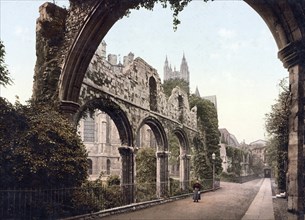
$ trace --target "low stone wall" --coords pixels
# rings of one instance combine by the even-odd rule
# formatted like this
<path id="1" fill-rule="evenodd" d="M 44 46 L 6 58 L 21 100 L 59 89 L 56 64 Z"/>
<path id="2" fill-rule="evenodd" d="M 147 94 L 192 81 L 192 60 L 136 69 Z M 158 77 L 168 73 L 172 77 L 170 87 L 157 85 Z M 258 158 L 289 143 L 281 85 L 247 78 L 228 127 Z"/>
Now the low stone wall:
<path id="1" fill-rule="evenodd" d="M 189 194 L 178 195 L 180 196 L 175 196 L 165 199 L 158 199 L 139 203 L 135 203 L 119 207 L 117 207 L 93 213 L 76 216 L 65 218 L 61 220 L 84 220 L 93 219 L 99 217 L 103 217 L 115 214 L 129 212 L 142 209 L 147 208 L 151 206 L 158 205 L 165 203 L 170 202 L 189 197 L 193 195 L 193 193 L 187 193 Z M 213 189 L 208 189 L 210 190 L 205 190 L 200 193 L 203 193 L 213 191 Z M 214 191 L 219 189 L 221 188 L 219 183 L 219 186 L 215 187 Z"/>

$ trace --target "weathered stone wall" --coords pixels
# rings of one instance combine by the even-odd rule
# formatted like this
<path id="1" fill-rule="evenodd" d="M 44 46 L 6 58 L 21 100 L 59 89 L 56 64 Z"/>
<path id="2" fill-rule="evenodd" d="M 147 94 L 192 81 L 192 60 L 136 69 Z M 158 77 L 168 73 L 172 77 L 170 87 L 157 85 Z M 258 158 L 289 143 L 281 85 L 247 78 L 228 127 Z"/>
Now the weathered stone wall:
<path id="1" fill-rule="evenodd" d="M 193 132 L 197 132 L 197 114 L 196 107 L 190 110 L 187 93 L 177 87 L 174 89 L 171 96 L 167 98 L 163 91 L 160 78 L 156 70 L 148 64 L 142 58 L 137 58 L 127 66 L 123 66 L 122 64 L 113 65 L 108 61 L 99 55 L 97 53 L 92 60 L 84 79 L 81 91 L 79 102 L 81 106 L 86 104 L 87 101 L 101 97 L 101 94 L 106 94 L 116 99 L 122 105 L 122 109 L 129 115 L 130 121 L 136 132 L 141 122 L 148 116 L 153 116 L 164 122 L 166 124 L 175 124 L 168 127 L 169 131 L 175 127 L 182 127 L 187 130 L 192 130 Z M 157 96 L 157 110 L 153 112 L 150 108 L 150 95 L 149 80 L 151 76 L 156 80 Z M 178 96 L 182 97 L 182 106 L 179 106 Z"/>
<path id="2" fill-rule="evenodd" d="M 40 16 L 37 20 L 36 29 L 36 51 L 37 59 L 35 69 L 34 81 L 33 88 L 33 99 L 41 101 L 49 101 L 55 99 L 57 99 L 56 95 L 56 91 L 58 86 L 58 80 L 60 76 L 61 72 L 61 63 L 58 57 L 62 47 L 64 43 L 65 33 L 65 22 L 67 15 L 67 11 L 53 4 L 46 3 L 39 7 Z"/>

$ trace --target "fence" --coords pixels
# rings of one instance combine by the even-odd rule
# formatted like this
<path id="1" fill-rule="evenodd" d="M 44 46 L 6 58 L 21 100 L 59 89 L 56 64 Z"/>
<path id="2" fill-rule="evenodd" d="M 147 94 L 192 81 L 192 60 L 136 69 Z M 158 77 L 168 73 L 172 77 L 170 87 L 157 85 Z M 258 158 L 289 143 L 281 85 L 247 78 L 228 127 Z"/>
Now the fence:
<path id="1" fill-rule="evenodd" d="M 85 186 L 78 188 L 52 189 L 44 189 L 18 190 L 16 189 L 0 190 L 0 219 L 55 219 L 78 215 L 84 214 L 121 206 L 126 205 L 126 201 L 122 189 L 130 186 L 118 186 L 120 185 L 106 186 L 101 185 L 99 186 Z M 156 199 L 156 183 L 144 183 L 132 185 L 135 189 L 135 202 L 141 202 L 148 201 Z M 168 182 L 169 188 L 165 196 L 170 197 L 190 193 L 192 193 L 191 182 L 183 184 L 177 180 L 172 179 Z M 212 180 L 204 180 L 202 183 L 202 191 L 214 189 L 213 188 Z M 219 181 L 215 181 L 214 187 L 219 187 Z M 181 188 L 183 185 L 188 187 Z"/>

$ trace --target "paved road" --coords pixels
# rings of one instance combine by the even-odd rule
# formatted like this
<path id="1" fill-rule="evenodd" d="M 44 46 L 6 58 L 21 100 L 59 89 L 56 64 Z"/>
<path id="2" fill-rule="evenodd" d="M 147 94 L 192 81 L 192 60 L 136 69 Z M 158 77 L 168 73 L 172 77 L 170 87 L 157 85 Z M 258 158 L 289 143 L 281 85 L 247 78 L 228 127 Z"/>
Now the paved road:
<path id="1" fill-rule="evenodd" d="M 221 189 L 217 190 L 214 192 L 209 192 L 202 194 L 202 198 L 199 203 L 194 203 L 191 197 L 177 201 L 171 202 L 132 212 L 108 216 L 99 219 L 110 220 L 118 219 L 122 220 L 133 219 L 150 220 L 154 219 L 158 220 L 185 219 L 183 220 L 200 219 L 232 219 L 237 220 L 242 219 L 248 208 L 258 192 L 263 181 L 263 179 L 258 179 L 242 184 L 221 182 Z"/>

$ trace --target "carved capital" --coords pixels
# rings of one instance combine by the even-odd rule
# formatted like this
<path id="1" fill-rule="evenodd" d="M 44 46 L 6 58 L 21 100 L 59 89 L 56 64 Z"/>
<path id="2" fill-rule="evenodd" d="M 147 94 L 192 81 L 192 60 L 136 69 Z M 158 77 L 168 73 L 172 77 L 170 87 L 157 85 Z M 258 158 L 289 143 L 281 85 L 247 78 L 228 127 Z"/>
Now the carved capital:
<path id="1" fill-rule="evenodd" d="M 78 110 L 80 106 L 79 104 L 72 101 L 68 101 L 62 100 L 60 104 L 60 108 L 63 113 L 68 114 L 74 115 Z"/>
<path id="2" fill-rule="evenodd" d="M 156 152 L 156 154 L 157 158 L 164 158 L 168 157 L 169 153 L 170 152 L 164 151 L 160 151 Z"/>
<path id="3" fill-rule="evenodd" d="M 300 64 L 304 65 L 305 55 L 305 42 L 301 41 L 295 41 L 297 42 L 292 42 L 288 44 L 278 52 L 278 57 L 283 63 L 284 67 L 288 69 L 296 65 Z"/>
<path id="4" fill-rule="evenodd" d="M 123 146 L 118 148 L 120 154 L 123 155 L 127 156 L 132 154 L 133 152 L 133 148 L 128 146 Z"/>

